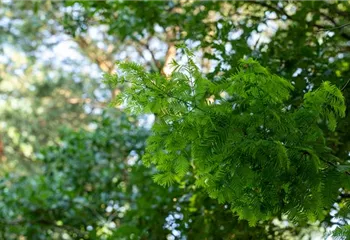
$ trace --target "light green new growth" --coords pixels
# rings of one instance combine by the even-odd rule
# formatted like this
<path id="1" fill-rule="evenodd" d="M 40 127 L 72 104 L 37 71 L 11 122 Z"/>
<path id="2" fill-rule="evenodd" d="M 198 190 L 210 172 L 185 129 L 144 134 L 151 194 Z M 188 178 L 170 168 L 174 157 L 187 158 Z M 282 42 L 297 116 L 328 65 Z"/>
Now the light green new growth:
<path id="1" fill-rule="evenodd" d="M 345 116 L 344 99 L 340 91 L 328 82 L 324 82 L 318 89 L 304 94 L 304 103 L 297 109 L 292 108 L 288 103 L 293 86 L 288 81 L 271 73 L 252 59 L 242 60 L 236 74 L 229 78 L 212 81 L 204 77 L 194 63 L 190 56 L 187 65 L 182 66 L 175 64 L 175 71 L 169 78 L 156 73 L 148 73 L 140 66 L 133 63 L 120 63 L 118 66 L 122 74 L 118 76 L 109 76 L 108 82 L 115 84 L 123 83 L 129 85 L 118 97 L 117 104 L 125 104 L 128 110 L 134 113 L 154 113 L 156 118 L 143 160 L 147 164 L 154 164 L 159 172 L 154 177 L 155 181 L 166 186 L 182 179 L 189 171 L 193 171 L 197 186 L 205 189 L 211 197 L 223 203 L 229 203 L 233 211 L 253 225 L 258 221 L 271 219 L 282 214 L 287 215 L 290 220 L 297 222 L 322 219 L 339 194 L 339 189 L 344 183 L 343 174 L 336 167 L 336 159 L 331 153 L 323 136 L 324 125 L 332 131 L 336 128 L 336 118 Z"/>

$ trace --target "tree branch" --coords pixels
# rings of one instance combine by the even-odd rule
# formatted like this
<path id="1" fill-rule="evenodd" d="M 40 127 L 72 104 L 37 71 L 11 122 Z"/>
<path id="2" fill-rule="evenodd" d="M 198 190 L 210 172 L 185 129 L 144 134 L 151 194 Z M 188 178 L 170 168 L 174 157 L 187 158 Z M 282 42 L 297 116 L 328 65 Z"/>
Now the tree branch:
<path id="1" fill-rule="evenodd" d="M 317 31 L 325 31 L 332 30 L 341 29 L 350 25 L 350 23 L 348 23 L 338 26 L 337 25 L 336 21 L 331 17 L 323 13 L 320 14 L 324 17 L 334 25 L 334 27 L 327 29 L 327 26 L 322 25 L 315 23 L 312 25 L 318 28 L 320 28 L 321 29 Z M 292 16 L 288 15 L 284 9 L 283 8 L 279 8 L 262 1 L 252 1 L 253 4 L 259 5 L 280 14 L 284 15 L 290 20 L 295 21 L 295 20 Z M 350 40 L 350 34 L 344 33 L 346 32 L 340 32 L 342 33 L 339 35 L 348 40 Z M 348 16 L 343 14 L 342 16 Z"/>
<path id="2" fill-rule="evenodd" d="M 150 36 L 148 39 L 147 37 L 147 40 L 143 42 L 144 41 L 138 41 L 140 45 L 146 49 L 150 54 L 153 62 L 156 67 L 157 67 L 160 72 L 162 68 L 161 62 L 156 59 L 154 54 L 152 50 L 151 50 L 149 45 L 148 42 L 150 40 Z M 142 56 L 143 53 L 142 52 L 139 48 L 138 51 L 139 49 L 139 54 Z"/>
<path id="3" fill-rule="evenodd" d="M 171 69 L 170 65 L 176 55 L 176 49 L 174 41 L 175 40 L 176 30 L 175 28 L 170 28 L 166 33 L 166 41 L 168 45 L 168 48 L 164 59 L 164 63 L 162 68 L 161 69 L 161 74 L 165 76 L 169 76 L 171 73 Z"/>
<path id="4" fill-rule="evenodd" d="M 112 73 L 113 70 L 115 65 L 110 56 L 106 56 L 105 51 L 103 51 L 93 44 L 93 43 L 91 39 L 87 39 L 81 36 L 78 37 L 74 39 L 84 53 L 88 56 L 90 60 L 98 65 L 101 70 L 107 73 Z"/>
<path id="5" fill-rule="evenodd" d="M 345 198 L 350 198 L 350 193 L 343 193 L 339 195 L 341 196 L 340 197 L 344 199 Z"/>

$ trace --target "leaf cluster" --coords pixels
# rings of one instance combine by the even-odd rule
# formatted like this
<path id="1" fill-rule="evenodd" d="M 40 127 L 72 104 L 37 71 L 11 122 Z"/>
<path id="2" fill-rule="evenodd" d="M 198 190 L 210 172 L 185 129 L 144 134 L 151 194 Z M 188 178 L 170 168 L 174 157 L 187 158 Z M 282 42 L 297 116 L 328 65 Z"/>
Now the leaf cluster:
<path id="1" fill-rule="evenodd" d="M 323 219 L 339 194 L 338 189 L 343 186 L 347 176 L 339 171 L 335 166 L 336 159 L 331 152 L 324 137 L 324 125 L 334 132 L 337 118 L 345 116 L 345 107 L 344 98 L 339 89 L 325 81 L 317 90 L 305 94 L 303 104 L 297 108 L 291 108 L 288 103 L 293 85 L 286 80 L 271 73 L 257 62 L 251 59 L 241 60 L 236 73 L 226 78 L 211 80 L 203 76 L 190 55 L 188 61 L 184 66 L 174 63 L 175 70 L 170 77 L 145 72 L 141 66 L 133 63 L 122 63 L 118 65 L 122 74 L 109 79 L 110 83 L 124 83 L 130 86 L 116 99 L 120 103 L 125 104 L 127 109 L 135 113 L 154 113 L 156 118 L 143 160 L 147 164 L 154 164 L 159 172 L 153 177 L 157 183 L 167 186 L 184 178 L 189 171 L 193 172 L 196 179 L 196 185 L 205 189 L 209 195 L 222 203 L 230 203 L 233 212 L 237 213 L 241 219 L 246 219 L 253 225 L 262 220 L 269 220 L 276 216 L 287 215 L 290 220 L 298 222 L 314 221 L 318 219 Z"/>

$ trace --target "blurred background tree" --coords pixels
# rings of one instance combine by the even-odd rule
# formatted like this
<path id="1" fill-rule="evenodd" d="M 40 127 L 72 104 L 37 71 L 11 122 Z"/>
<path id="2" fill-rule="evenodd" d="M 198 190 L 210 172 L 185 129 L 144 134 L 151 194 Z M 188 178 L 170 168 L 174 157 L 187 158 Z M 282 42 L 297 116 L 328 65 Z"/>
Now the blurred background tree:
<path id="1" fill-rule="evenodd" d="M 339 87 L 349 103 L 350 55 L 350 1 L 232 1 L 44 1 L 0 1 L 0 159 L 2 163 L 1 173 L 4 192 L 1 204 L 7 208 L 2 212 L 14 226 L 3 225 L 4 238 L 25 236 L 29 239 L 48 238 L 65 232 L 69 238 L 102 238 L 83 231 L 90 225 L 97 232 L 98 220 L 91 214 L 85 215 L 87 210 L 77 210 L 69 216 L 63 216 L 57 213 L 76 208 L 69 204 L 59 210 L 52 210 L 54 203 L 47 200 L 60 201 L 65 194 L 63 187 L 75 173 L 69 164 L 78 164 L 78 170 L 93 166 L 97 160 L 93 149 L 84 157 L 79 155 L 71 156 L 60 150 L 63 142 L 70 138 L 88 138 L 95 134 L 95 141 L 99 141 L 97 129 L 102 129 L 103 110 L 113 97 L 123 90 L 123 86 L 113 89 L 101 82 L 102 74 L 117 71 L 114 64 L 115 60 L 129 60 L 138 62 L 151 71 L 156 71 L 166 75 L 171 73 L 171 59 L 182 60 L 183 52 L 176 49 L 176 44 L 183 44 L 194 49 L 201 61 L 197 63 L 205 74 L 212 78 L 219 75 L 227 76 L 236 70 L 237 61 L 243 57 L 253 57 L 272 72 L 282 76 L 294 84 L 296 91 L 290 103 L 292 108 L 298 106 L 302 100 L 300 96 L 327 80 Z M 260 229 L 252 230 L 228 213 L 223 217 L 215 208 L 223 208 L 201 195 L 196 200 L 198 205 L 203 205 L 201 212 L 204 222 L 198 222 L 198 231 L 191 231 L 187 221 L 177 219 L 183 226 L 178 237 L 177 232 L 161 230 L 158 235 L 143 235 L 139 232 L 132 232 L 136 238 L 164 239 L 169 234 L 170 239 L 185 236 L 190 239 L 228 239 L 232 238 L 243 239 L 237 235 L 239 231 L 252 232 L 251 239 L 262 239 L 273 233 L 266 230 L 262 236 L 252 235 Z M 348 164 L 350 150 L 349 115 L 339 123 L 336 133 L 328 133 L 327 139 L 340 164 Z M 328 218 L 319 221 L 320 233 L 329 226 L 346 225 L 349 217 L 349 193 L 343 189 Z M 99 204 L 109 205 L 110 198 L 103 203 L 88 190 L 75 190 L 103 216 L 107 218 L 108 213 Z M 177 189 L 172 193 L 157 188 L 155 195 L 167 202 L 173 195 L 184 196 L 199 190 L 189 188 Z M 55 212 L 50 219 L 44 219 L 52 225 L 44 232 L 40 231 L 45 224 L 37 221 L 37 213 L 30 208 L 44 203 L 44 213 Z M 154 187 L 149 170 L 133 167 L 127 175 L 141 174 L 143 183 Z M 104 189 L 98 191 L 110 193 L 122 191 L 127 196 L 130 192 L 109 186 L 94 179 L 91 186 L 102 184 Z M 287 228 L 295 235 L 314 228 L 309 225 L 296 227 L 289 222 Z M 168 211 L 155 220 L 158 228 L 174 216 Z M 37 204 L 27 194 L 38 195 L 40 186 L 48 192 Z M 79 174 L 71 185 L 82 187 L 80 182 L 88 178 Z M 110 180 L 114 174 L 120 174 L 120 168 L 112 168 L 106 174 Z M 224 232 L 220 232 L 221 226 L 217 221 L 226 219 L 230 225 L 223 225 Z M 38 154 L 49 145 L 53 147 L 52 153 Z M 272 229 L 276 225 L 272 223 L 264 223 L 264 228 Z M 59 135 L 61 127 L 73 129 Z M 111 156 L 109 160 L 122 162 L 129 153 L 118 161 Z M 18 207 L 19 198 L 28 203 Z M 42 175 L 53 169 L 55 175 Z M 189 214 L 190 210 L 181 209 L 183 215 Z M 204 225 L 213 228 L 204 233 Z M 128 146 L 127 151 L 135 150 L 135 146 Z M 95 179 L 102 179 L 103 171 L 97 171 L 101 176 Z M 126 128 L 124 135 L 132 134 Z M 131 204 L 133 199 L 122 200 Z M 80 230 L 75 232 L 66 228 L 72 228 Z M 76 129 L 84 129 L 77 134 Z M 132 221 L 125 217 L 124 222 Z M 67 147 L 75 148 L 73 143 Z M 132 226 L 142 229 L 141 225 Z M 135 213 L 135 218 L 142 216 Z M 143 124 L 148 121 L 141 119 Z M 81 146 L 77 149 L 87 149 Z M 210 217 L 204 214 L 210 212 Z"/>
<path id="2" fill-rule="evenodd" d="M 246 221 L 239 221 L 225 205 L 218 204 L 199 189 L 193 189 L 193 183 L 189 182 L 179 187 L 164 188 L 153 182 L 152 175 L 155 169 L 148 169 L 143 166 L 140 160 L 148 130 L 139 126 L 136 118 L 112 110 L 104 113 L 94 122 L 96 127 L 94 131 L 63 129 L 60 136 L 60 143 L 43 148 L 38 156 L 41 166 L 37 173 L 27 176 L 9 175 L 2 179 L 0 189 L 5 194 L 0 197 L 1 237 L 5 239 L 18 239 L 23 236 L 29 239 L 163 239 L 167 238 L 192 239 L 229 239 L 233 238 L 246 239 L 256 238 L 266 239 L 270 236 L 293 236 L 299 234 L 300 228 L 280 227 L 277 223 L 263 224 L 250 228 Z"/>

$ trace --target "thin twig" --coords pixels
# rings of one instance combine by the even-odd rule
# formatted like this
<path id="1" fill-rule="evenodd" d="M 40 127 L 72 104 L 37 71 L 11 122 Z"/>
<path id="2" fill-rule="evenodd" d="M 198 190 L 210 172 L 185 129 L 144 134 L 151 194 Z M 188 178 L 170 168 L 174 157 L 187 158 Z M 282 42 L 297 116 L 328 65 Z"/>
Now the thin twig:
<path id="1" fill-rule="evenodd" d="M 345 85 L 341 88 L 341 92 L 342 91 L 346 88 L 350 81 L 350 80 L 349 78 Z"/>
<path id="2" fill-rule="evenodd" d="M 321 29 L 319 29 L 318 32 L 325 31 L 330 31 L 342 28 L 349 26 L 350 26 L 350 22 L 339 26 L 338 26 L 331 28 L 329 28 L 325 29 L 327 28 Z"/>

